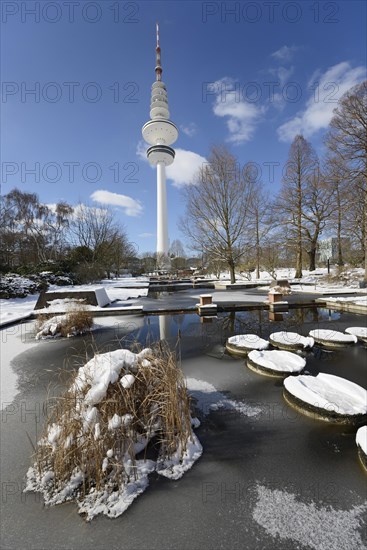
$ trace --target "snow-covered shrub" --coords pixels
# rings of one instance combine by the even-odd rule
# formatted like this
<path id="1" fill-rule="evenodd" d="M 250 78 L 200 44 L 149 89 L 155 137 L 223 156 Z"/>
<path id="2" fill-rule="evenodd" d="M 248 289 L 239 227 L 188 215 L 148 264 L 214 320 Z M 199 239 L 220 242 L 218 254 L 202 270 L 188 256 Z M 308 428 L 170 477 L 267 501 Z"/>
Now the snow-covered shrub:
<path id="1" fill-rule="evenodd" d="M 68 391 L 58 399 L 51 410 L 45 430 L 37 445 L 34 466 L 29 469 L 26 490 L 43 492 L 46 504 L 52 505 L 75 499 L 81 513 L 89 520 L 101 513 L 111 517 L 118 517 L 148 485 L 148 474 L 155 470 L 159 474 L 172 479 L 179 479 L 201 455 L 203 448 L 191 428 L 200 423 L 190 416 L 189 400 L 183 376 L 176 363 L 175 355 L 159 345 L 153 349 L 145 349 L 137 354 L 125 349 L 95 355 L 88 363 L 79 368 Z M 155 460 L 137 457 L 147 446 L 153 437 L 155 443 L 150 453 L 156 453 Z"/>
<path id="2" fill-rule="evenodd" d="M 38 293 L 42 289 L 43 285 L 40 281 L 34 281 L 29 278 L 20 276 L 17 274 L 10 273 L 5 275 L 0 278 L 0 298 L 23 298 L 30 294 Z"/>
<path id="3" fill-rule="evenodd" d="M 50 314 L 40 314 L 36 323 L 37 334 L 35 339 L 39 339 L 53 337 L 69 337 L 83 334 L 89 331 L 93 324 L 93 317 L 91 312 L 86 308 L 85 304 L 74 301 L 68 305 L 68 311 L 64 314 L 60 315 Z"/>

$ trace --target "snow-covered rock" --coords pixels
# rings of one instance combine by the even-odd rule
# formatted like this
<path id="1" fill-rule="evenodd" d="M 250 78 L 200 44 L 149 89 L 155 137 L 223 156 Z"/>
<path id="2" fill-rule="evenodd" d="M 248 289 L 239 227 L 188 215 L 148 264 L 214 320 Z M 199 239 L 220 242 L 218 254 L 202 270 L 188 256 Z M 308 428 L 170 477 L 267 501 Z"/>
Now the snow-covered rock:
<path id="1" fill-rule="evenodd" d="M 298 355 L 289 351 L 277 350 L 270 350 L 260 351 L 254 350 L 249 353 L 247 361 L 250 368 L 254 369 L 260 373 L 275 376 L 284 376 L 295 373 L 298 373 L 302 371 L 306 365 L 306 360 Z"/>

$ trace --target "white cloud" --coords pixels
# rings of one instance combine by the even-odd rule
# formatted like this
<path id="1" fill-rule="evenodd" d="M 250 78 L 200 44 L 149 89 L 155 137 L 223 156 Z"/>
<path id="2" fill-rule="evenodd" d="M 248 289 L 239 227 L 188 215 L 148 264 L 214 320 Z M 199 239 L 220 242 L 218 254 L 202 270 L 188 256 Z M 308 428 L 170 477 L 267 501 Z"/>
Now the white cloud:
<path id="1" fill-rule="evenodd" d="M 291 61 L 295 53 L 298 49 L 298 47 L 294 45 L 290 46 L 284 45 L 278 50 L 272 53 L 271 56 L 272 57 L 281 62 L 287 62 Z"/>
<path id="2" fill-rule="evenodd" d="M 137 145 L 136 151 L 136 155 L 141 159 L 149 163 L 146 153 L 148 147 L 143 140 L 140 140 Z"/>
<path id="3" fill-rule="evenodd" d="M 183 133 L 190 137 L 191 137 L 197 133 L 197 127 L 195 123 L 191 122 L 189 124 L 185 125 L 180 125 L 180 128 Z"/>
<path id="4" fill-rule="evenodd" d="M 153 233 L 145 232 L 138 235 L 141 238 L 150 238 L 155 236 L 155 234 Z"/>
<path id="5" fill-rule="evenodd" d="M 229 131 L 229 135 L 227 141 L 236 144 L 240 144 L 251 139 L 257 125 L 261 119 L 266 109 L 264 106 L 257 106 L 254 102 L 246 101 L 235 82 L 231 78 L 225 77 L 213 83 L 213 88 L 216 92 L 216 96 L 213 111 L 216 116 L 223 117 L 227 117 L 227 127 Z"/>
<path id="6" fill-rule="evenodd" d="M 104 190 L 98 190 L 91 194 L 91 199 L 96 202 L 107 205 L 111 205 L 121 207 L 126 215 L 133 217 L 138 216 L 143 212 L 143 208 L 140 201 L 134 199 L 128 196 L 115 193 Z"/>
<path id="7" fill-rule="evenodd" d="M 166 175 L 168 179 L 172 180 L 174 187 L 180 187 L 191 184 L 194 176 L 202 165 L 207 162 L 205 158 L 195 152 L 177 148 L 175 151 L 175 160 L 166 170 Z M 137 146 L 136 154 L 145 161 L 149 162 L 145 153 L 144 142 L 140 141 Z"/>
<path id="8" fill-rule="evenodd" d="M 174 187 L 180 187 L 191 184 L 194 176 L 203 164 L 207 162 L 205 158 L 194 152 L 178 148 L 175 151 L 175 161 L 166 169 L 167 176 L 173 183 Z"/>
<path id="9" fill-rule="evenodd" d="M 286 67 L 280 66 L 278 67 L 269 69 L 270 74 L 271 74 L 276 77 L 282 87 L 287 81 L 288 81 L 290 77 L 294 72 L 294 66 L 291 66 L 288 70 Z"/>
<path id="10" fill-rule="evenodd" d="M 319 130 L 327 128 L 333 115 L 333 110 L 337 107 L 337 103 L 344 93 L 354 86 L 361 82 L 365 77 L 365 70 L 363 66 L 352 68 L 349 62 L 342 62 L 331 67 L 323 74 L 314 73 L 314 75 L 318 74 L 318 81 L 310 80 L 309 90 L 310 96 L 306 103 L 306 108 L 302 111 L 298 112 L 294 117 L 279 127 L 277 131 L 280 141 L 287 142 L 292 141 L 296 134 L 302 133 L 307 139 Z"/>

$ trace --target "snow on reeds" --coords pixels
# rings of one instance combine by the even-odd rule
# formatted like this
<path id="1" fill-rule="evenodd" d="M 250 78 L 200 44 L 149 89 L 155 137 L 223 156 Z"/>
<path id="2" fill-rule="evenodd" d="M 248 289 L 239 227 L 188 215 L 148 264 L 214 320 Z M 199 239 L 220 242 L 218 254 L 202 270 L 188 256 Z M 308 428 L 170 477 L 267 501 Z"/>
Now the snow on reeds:
<path id="1" fill-rule="evenodd" d="M 46 504 L 52 505 L 75 499 L 81 512 L 89 520 L 101 513 L 111 517 L 118 517 L 148 485 L 148 474 L 155 471 L 159 474 L 172 479 L 179 479 L 202 454 L 202 446 L 192 430 L 196 420 L 191 418 L 189 400 L 182 372 L 177 366 L 175 354 L 160 343 L 151 349 L 147 348 L 138 353 L 123 349 L 96 355 L 77 371 L 67 392 L 57 399 L 49 415 L 45 430 L 36 447 L 33 466 L 28 470 L 26 491 L 42 491 Z M 153 459 L 147 459 L 147 451 Z"/>

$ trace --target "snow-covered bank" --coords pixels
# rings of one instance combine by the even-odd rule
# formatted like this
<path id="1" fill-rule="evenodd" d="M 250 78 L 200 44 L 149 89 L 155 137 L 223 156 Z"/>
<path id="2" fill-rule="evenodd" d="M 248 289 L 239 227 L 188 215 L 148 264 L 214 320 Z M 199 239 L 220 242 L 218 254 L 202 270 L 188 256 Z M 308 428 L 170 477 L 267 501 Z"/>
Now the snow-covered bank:
<path id="1" fill-rule="evenodd" d="M 61 287 L 53 285 L 49 286 L 49 290 L 56 293 L 68 292 L 73 293 L 83 291 L 96 291 L 100 301 L 98 306 L 86 306 L 89 311 L 98 311 L 108 309 L 116 309 L 120 307 L 126 308 L 126 311 L 135 304 L 138 298 L 147 296 L 149 281 L 145 278 L 120 278 L 122 279 L 104 280 L 103 283 L 105 290 L 101 293 L 101 284 L 79 285 L 66 285 Z M 20 298 L 0 299 L 0 326 L 3 326 L 20 321 L 29 317 L 33 312 L 39 296 L 39 294 L 35 294 Z M 37 313 L 51 313 L 53 312 L 61 314 L 67 312 L 70 302 L 70 298 L 53 300 L 49 307 L 43 309 L 37 310 Z M 140 288 L 129 288 L 136 285 Z"/>
<path id="2" fill-rule="evenodd" d="M 39 295 L 38 294 L 34 295 L 30 295 L 24 298 L 0 299 L 0 326 L 3 326 L 20 321 L 20 320 L 28 318 L 32 313 L 36 304 Z"/>

